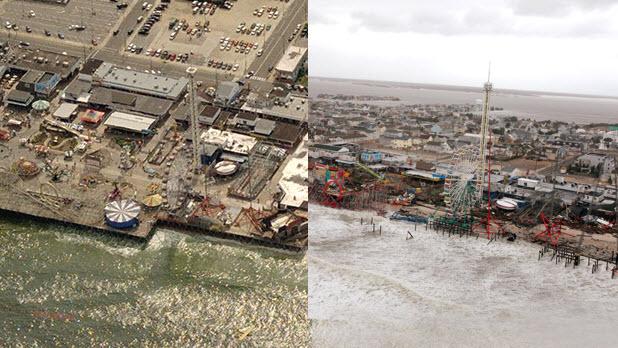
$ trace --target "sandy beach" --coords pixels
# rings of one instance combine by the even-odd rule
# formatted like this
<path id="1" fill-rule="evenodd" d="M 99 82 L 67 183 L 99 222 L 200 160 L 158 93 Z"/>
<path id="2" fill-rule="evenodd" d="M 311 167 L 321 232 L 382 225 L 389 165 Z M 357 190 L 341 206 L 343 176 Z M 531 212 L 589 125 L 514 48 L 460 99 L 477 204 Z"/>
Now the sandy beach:
<path id="1" fill-rule="evenodd" d="M 489 244 L 484 240 L 473 238 L 446 237 L 418 226 L 415 233 L 411 224 L 382 218 L 370 213 L 336 210 L 313 205 L 310 210 L 312 222 L 309 255 L 309 317 L 312 322 L 313 345 L 317 347 L 369 347 L 376 346 L 399 347 L 421 346 L 428 347 L 547 347 L 552 346 L 575 347 L 585 346 L 608 347 L 618 339 L 614 319 L 618 313 L 618 280 L 610 278 L 610 272 L 603 270 L 593 275 L 586 264 L 573 268 L 551 262 L 548 258 L 537 261 L 539 246 L 520 239 L 513 243 L 502 240 Z M 369 225 L 360 226 L 360 218 L 368 219 L 373 216 L 375 224 L 382 227 L 382 235 L 372 233 Z M 406 240 L 406 231 L 412 231 L 414 239 Z"/>

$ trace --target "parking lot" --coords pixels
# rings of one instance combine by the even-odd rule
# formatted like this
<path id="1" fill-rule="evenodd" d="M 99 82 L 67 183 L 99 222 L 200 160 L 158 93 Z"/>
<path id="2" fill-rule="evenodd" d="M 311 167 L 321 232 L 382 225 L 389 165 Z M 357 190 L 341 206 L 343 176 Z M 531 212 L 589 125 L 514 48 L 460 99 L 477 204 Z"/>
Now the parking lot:
<path id="1" fill-rule="evenodd" d="M 135 0 L 124 0 L 117 2 L 113 2 L 106 0 L 72 0 L 65 5 L 32 1 L 24 1 L 10 0 L 0 3 L 0 18 L 4 32 L 10 30 L 16 33 L 18 40 L 27 41 L 28 35 L 46 36 L 64 40 L 88 44 L 92 44 L 93 40 L 98 44 L 102 42 L 123 15 L 127 9 L 118 9 L 117 4 L 126 3 L 130 6 Z M 72 26 L 84 26 L 83 30 L 69 28 Z M 7 29 L 7 22 L 11 23 L 11 29 Z M 27 29 L 32 32 L 25 35 Z M 17 25 L 17 30 L 12 26 Z"/>
<path id="2" fill-rule="evenodd" d="M 142 49 L 140 54 L 144 55 L 159 52 L 153 59 L 160 60 L 163 52 L 167 51 L 167 58 L 163 61 L 169 61 L 172 54 L 177 62 L 179 55 L 189 54 L 189 64 L 208 66 L 208 60 L 225 63 L 227 67 L 220 64 L 211 64 L 210 68 L 224 75 L 243 76 L 255 59 L 261 59 L 266 52 L 261 51 L 266 41 L 279 23 L 285 20 L 286 11 L 295 0 L 288 1 L 282 0 L 245 0 L 232 2 L 233 6 L 230 10 L 218 8 L 214 12 L 210 10 L 193 14 L 193 4 L 187 1 L 172 2 L 169 7 L 161 12 L 161 20 L 152 24 L 148 35 L 140 35 L 139 31 L 143 24 L 137 22 L 136 17 L 133 32 L 127 40 L 127 44 L 134 44 Z M 260 16 L 253 14 L 263 6 L 265 7 Z M 147 19 L 154 9 L 152 11 L 139 14 Z M 244 22 L 244 30 L 239 27 Z"/>

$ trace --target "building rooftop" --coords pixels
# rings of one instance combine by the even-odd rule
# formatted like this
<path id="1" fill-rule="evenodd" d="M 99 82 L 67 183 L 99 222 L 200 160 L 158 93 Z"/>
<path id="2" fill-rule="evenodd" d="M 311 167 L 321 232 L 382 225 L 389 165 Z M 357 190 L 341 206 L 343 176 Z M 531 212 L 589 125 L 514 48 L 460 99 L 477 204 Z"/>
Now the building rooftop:
<path id="1" fill-rule="evenodd" d="M 36 70 L 58 74 L 65 78 L 74 70 L 81 61 L 80 57 L 40 49 L 34 50 L 27 48 L 15 47 L 12 52 L 14 58 L 9 60 L 10 66 L 18 69 L 29 70 Z"/>
<path id="2" fill-rule="evenodd" d="M 104 63 L 102 60 L 96 59 L 88 59 L 84 64 L 80 72 L 83 74 L 90 75 L 94 74 L 95 71 Z"/>
<path id="3" fill-rule="evenodd" d="M 35 84 L 36 83 L 42 78 L 45 73 L 43 71 L 35 70 L 30 70 L 25 73 L 20 80 L 20 82 L 31 84 Z"/>
<path id="4" fill-rule="evenodd" d="M 295 143 L 300 137 L 302 132 L 300 127 L 292 124 L 281 122 L 277 122 L 277 123 L 271 134 L 269 138 L 273 140 L 291 145 Z"/>
<path id="5" fill-rule="evenodd" d="M 173 118 L 178 121 L 189 121 L 190 115 L 189 102 L 183 101 L 172 111 Z M 196 110 L 199 114 L 205 109 L 206 105 L 203 100 L 199 100 L 196 107 Z"/>
<path id="6" fill-rule="evenodd" d="M 90 104 L 104 105 L 111 109 L 121 111 L 129 111 L 141 113 L 158 117 L 162 117 L 168 114 L 173 104 L 171 100 L 154 97 L 133 93 L 115 90 L 110 88 L 100 87 L 94 87 L 90 93 L 91 95 L 89 101 Z"/>
<path id="7" fill-rule="evenodd" d="M 216 90 L 216 94 L 217 98 L 221 99 L 225 99 L 229 100 L 233 98 L 239 92 L 241 88 L 237 82 L 229 81 L 224 81 L 219 83 Z"/>
<path id="8" fill-rule="evenodd" d="M 75 78 L 67 85 L 63 91 L 62 97 L 63 99 L 76 100 L 85 93 L 87 93 L 92 89 L 92 84 L 90 81 L 79 79 L 81 78 Z"/>
<path id="9" fill-rule="evenodd" d="M 244 112 L 240 111 L 236 116 L 236 118 L 245 120 L 250 121 L 255 121 L 257 118 L 257 114 L 255 113 Z"/>
<path id="10" fill-rule="evenodd" d="M 199 116 L 207 118 L 215 118 L 218 116 L 220 112 L 220 108 L 215 106 L 209 105 L 205 105 L 203 109 L 199 112 Z"/>
<path id="11" fill-rule="evenodd" d="M 120 112 L 112 112 L 103 125 L 110 127 L 135 132 L 139 132 L 144 133 L 151 129 L 157 119 L 143 115 L 139 115 Z"/>
<path id="12" fill-rule="evenodd" d="M 579 160 L 600 160 L 605 158 L 608 157 L 607 155 L 598 153 L 588 153 L 583 155 L 582 155 L 577 158 Z"/>
<path id="13" fill-rule="evenodd" d="M 276 70 L 283 72 L 290 73 L 294 72 L 297 68 L 304 60 L 307 54 L 307 47 L 289 46 L 286 50 L 283 56 L 276 66 Z"/>
<path id="14" fill-rule="evenodd" d="M 203 154 L 207 156 L 213 156 L 220 148 L 220 146 L 215 144 L 205 143 L 206 144 L 202 144 L 202 154 Z"/>
<path id="15" fill-rule="evenodd" d="M 6 97 L 7 99 L 8 100 L 16 102 L 25 104 L 28 103 L 34 99 L 33 95 L 31 93 L 14 89 L 10 91 L 9 91 Z"/>
<path id="16" fill-rule="evenodd" d="M 292 120 L 298 122 L 306 122 L 308 118 L 308 108 L 309 104 L 306 96 L 292 95 L 289 100 L 286 106 L 275 106 L 277 105 L 259 107 L 251 106 L 246 103 L 241 107 L 241 110 L 273 116 L 278 118 Z"/>
<path id="17" fill-rule="evenodd" d="M 67 103 L 63 103 L 54 111 L 53 116 L 60 119 L 69 119 L 73 113 L 78 108 L 78 104 Z"/>
<path id="18" fill-rule="evenodd" d="M 261 118 L 258 118 L 256 122 L 254 130 L 255 133 L 258 134 L 267 136 L 271 134 L 276 126 L 276 122 L 274 121 Z"/>
<path id="19" fill-rule="evenodd" d="M 284 193 L 281 204 L 292 207 L 299 208 L 308 202 L 308 152 L 306 146 L 299 146 L 295 152 L 291 156 L 290 160 L 283 170 L 282 177 L 279 183 L 280 188 Z M 304 140 L 308 140 L 306 136 Z"/>
<path id="20" fill-rule="evenodd" d="M 236 154 L 247 155 L 253 148 L 258 141 L 253 137 L 237 133 L 211 128 L 201 134 L 201 138 L 202 142 L 218 145 L 222 147 L 224 151 L 231 152 Z"/>
<path id="21" fill-rule="evenodd" d="M 163 76 L 116 67 L 112 64 L 108 63 L 104 63 L 93 73 L 93 78 L 99 80 L 103 86 L 139 93 L 161 97 L 176 100 L 180 98 L 185 91 L 189 80 L 186 78 L 176 78 Z"/>

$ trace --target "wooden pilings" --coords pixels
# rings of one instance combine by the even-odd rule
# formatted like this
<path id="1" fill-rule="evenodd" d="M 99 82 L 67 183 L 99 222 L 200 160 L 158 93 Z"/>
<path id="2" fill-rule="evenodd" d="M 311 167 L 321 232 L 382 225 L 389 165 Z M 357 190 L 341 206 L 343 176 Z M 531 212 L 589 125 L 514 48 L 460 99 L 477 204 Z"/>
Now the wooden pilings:
<path id="1" fill-rule="evenodd" d="M 603 259 L 588 255 L 582 255 L 578 249 L 568 246 L 557 246 L 557 247 L 546 244 L 541 250 L 539 250 L 538 258 L 539 262 L 546 252 L 552 252 L 551 260 L 557 264 L 563 262 L 566 267 L 572 264 L 573 268 L 581 264 L 582 257 L 587 259 L 587 266 L 591 266 L 591 273 L 593 274 L 598 272 L 604 262 L 606 266 L 605 269 L 610 271 L 610 265 L 614 265 L 611 270 L 612 272 L 611 276 L 613 280 L 615 276 L 618 272 L 618 262 L 612 253 L 612 258 L 608 259 Z"/>
<path id="2" fill-rule="evenodd" d="M 438 233 L 442 232 L 443 235 L 448 234 L 449 238 L 452 235 L 458 235 L 461 237 L 465 236 L 467 237 L 476 234 L 478 239 L 478 233 L 473 232 L 473 220 L 466 218 L 444 217 L 438 217 L 438 218 L 429 220 L 426 226 L 432 229 Z"/>

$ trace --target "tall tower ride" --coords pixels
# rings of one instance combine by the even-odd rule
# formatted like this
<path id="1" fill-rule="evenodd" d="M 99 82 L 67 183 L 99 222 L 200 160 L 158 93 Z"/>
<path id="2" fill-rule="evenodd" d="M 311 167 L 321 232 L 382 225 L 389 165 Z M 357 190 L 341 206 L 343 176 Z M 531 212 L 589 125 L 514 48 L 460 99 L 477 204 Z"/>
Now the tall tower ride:
<path id="1" fill-rule="evenodd" d="M 196 105 L 196 97 L 194 83 L 194 77 L 197 70 L 195 67 L 188 67 L 186 70 L 189 80 L 189 97 L 190 121 L 192 141 L 192 166 L 194 173 L 198 174 L 200 167 L 200 159 L 199 154 L 200 140 L 198 127 L 199 127 L 198 123 Z"/>
<path id="2" fill-rule="evenodd" d="M 487 81 L 484 85 L 484 94 L 480 134 L 479 157 L 479 163 L 476 175 L 477 175 L 477 193 L 479 196 L 479 201 L 481 201 L 483 193 L 485 178 L 485 173 L 487 166 L 487 159 L 489 140 L 489 120 L 490 94 L 494 88 L 490 80 L 490 75 L 491 65 L 488 72 L 488 77 Z"/>

